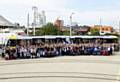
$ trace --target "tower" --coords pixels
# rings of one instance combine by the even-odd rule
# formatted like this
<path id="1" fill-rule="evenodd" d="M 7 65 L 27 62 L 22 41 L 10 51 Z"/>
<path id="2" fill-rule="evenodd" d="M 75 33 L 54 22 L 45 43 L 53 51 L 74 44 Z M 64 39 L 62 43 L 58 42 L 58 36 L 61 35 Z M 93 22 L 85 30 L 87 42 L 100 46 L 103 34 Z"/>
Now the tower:
<path id="1" fill-rule="evenodd" d="M 33 21 L 33 35 L 35 35 L 36 23 L 37 16 L 38 8 L 35 6 L 32 7 L 32 9 L 34 14 L 33 18 L 34 16 Z"/>
<path id="2" fill-rule="evenodd" d="M 42 25 L 45 25 L 46 23 L 46 18 L 45 11 L 42 11 Z"/>

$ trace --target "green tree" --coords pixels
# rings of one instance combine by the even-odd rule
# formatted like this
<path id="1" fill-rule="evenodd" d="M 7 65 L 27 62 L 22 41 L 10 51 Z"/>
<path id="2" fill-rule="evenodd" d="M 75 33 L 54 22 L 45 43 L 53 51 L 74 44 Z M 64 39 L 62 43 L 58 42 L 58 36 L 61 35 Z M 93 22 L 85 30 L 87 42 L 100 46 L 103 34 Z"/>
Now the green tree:
<path id="1" fill-rule="evenodd" d="M 63 35 L 69 36 L 67 35 L 70 35 L 70 31 L 65 31 L 64 30 Z"/>
<path id="2" fill-rule="evenodd" d="M 91 35 L 100 35 L 99 30 L 95 28 L 91 28 L 90 31 Z"/>
<path id="3" fill-rule="evenodd" d="M 52 23 L 48 23 L 45 25 L 36 32 L 37 35 L 62 35 L 62 32 L 58 29 L 57 29 L 56 25 L 55 27 Z"/>

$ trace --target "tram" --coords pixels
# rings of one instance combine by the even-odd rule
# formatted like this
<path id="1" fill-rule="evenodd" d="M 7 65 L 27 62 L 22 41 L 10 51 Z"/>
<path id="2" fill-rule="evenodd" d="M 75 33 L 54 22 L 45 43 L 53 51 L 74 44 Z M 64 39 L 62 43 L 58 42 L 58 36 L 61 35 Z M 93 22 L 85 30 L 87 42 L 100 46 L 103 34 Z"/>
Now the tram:
<path id="1" fill-rule="evenodd" d="M 16 55 L 16 49 L 20 46 L 24 47 L 25 48 L 30 48 L 31 46 L 37 48 L 38 50 L 39 53 L 36 53 L 39 55 L 36 57 L 46 56 L 46 57 L 50 56 L 67 55 L 92 55 L 90 54 L 97 55 L 102 55 L 100 54 L 107 55 L 111 55 L 108 52 L 107 48 L 111 46 L 114 50 L 115 51 L 119 51 L 119 38 L 115 36 L 23 36 L 15 35 L 11 35 L 10 37 L 6 39 L 4 43 L 5 43 L 4 46 L 5 51 L 7 50 L 11 50 L 9 51 L 12 56 L 15 52 Z M 92 50 L 94 47 L 101 47 L 104 49 L 101 49 L 95 52 Z M 46 48 L 44 52 L 47 52 L 44 54 L 40 55 L 41 51 L 40 53 L 39 51 L 44 50 L 44 48 Z M 54 53 L 54 48 L 58 49 L 59 53 L 57 52 Z M 13 55 L 11 58 L 12 59 L 13 59 Z M 83 48 L 84 48 L 83 52 L 82 49 Z M 93 48 L 91 48 L 92 46 Z M 82 48 L 81 47 L 82 45 Z M 63 49 L 65 50 L 62 50 Z M 66 51 L 67 50 L 69 51 Z M 30 56 L 29 57 L 30 59 Z"/>

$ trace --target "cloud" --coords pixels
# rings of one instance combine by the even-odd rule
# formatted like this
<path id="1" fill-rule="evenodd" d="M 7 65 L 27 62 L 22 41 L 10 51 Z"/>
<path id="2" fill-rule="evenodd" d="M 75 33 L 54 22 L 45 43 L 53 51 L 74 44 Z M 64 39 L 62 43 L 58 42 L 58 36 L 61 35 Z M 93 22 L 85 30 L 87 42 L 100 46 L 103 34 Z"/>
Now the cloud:
<path id="1" fill-rule="evenodd" d="M 97 10 L 97 6 L 91 7 L 93 9 L 89 9 L 89 6 L 88 7 L 82 6 L 80 6 L 84 4 L 79 3 L 83 1 L 79 0 L 81 1 L 76 0 L 74 4 L 73 2 L 75 1 L 70 2 L 70 0 L 8 0 L 2 0 L 0 3 L 0 9 L 1 15 L 5 16 L 6 18 L 10 19 L 10 21 L 14 22 L 18 22 L 22 24 L 22 25 L 26 25 L 26 21 L 28 12 L 29 12 L 31 17 L 30 19 L 32 20 L 32 15 L 33 11 L 32 10 L 32 6 L 36 5 L 39 9 L 39 11 L 45 10 L 46 11 L 47 21 L 51 21 L 54 22 L 57 17 L 60 16 L 61 19 L 65 20 L 65 24 L 69 24 L 69 17 L 72 12 L 76 13 L 73 16 L 73 21 L 77 22 L 82 25 L 87 24 L 91 25 L 95 24 L 99 24 L 99 22 L 100 16 L 103 20 L 103 24 L 106 24 L 111 25 L 116 27 L 118 25 L 117 22 L 119 19 L 120 11 L 116 9 L 117 10 L 113 10 L 111 5 L 111 9 L 109 9 L 105 10 L 104 7 L 100 7 L 100 6 L 98 7 L 103 9 Z M 84 0 L 83 2 L 85 2 Z M 77 7 L 76 5 L 77 3 Z M 115 6 L 114 7 L 115 9 Z"/>
<path id="2" fill-rule="evenodd" d="M 54 0 L 9 0 L 11 1 L 6 0 L 2 0 L 0 3 L 0 10 L 1 14 L 14 21 L 11 22 L 19 22 L 25 25 L 26 21 L 26 16 L 28 12 L 31 13 L 31 16 L 33 12 L 32 10 L 32 6 L 36 5 L 39 9 L 39 11 L 44 10 L 48 12 L 48 14 L 52 14 L 50 13 L 54 11 L 55 12 L 56 12 L 61 9 L 64 8 L 65 3 L 66 4 L 65 0 L 58 1 Z M 48 17 L 48 19 L 52 19 L 50 18 Z M 24 22 L 21 22 L 22 21 Z"/>

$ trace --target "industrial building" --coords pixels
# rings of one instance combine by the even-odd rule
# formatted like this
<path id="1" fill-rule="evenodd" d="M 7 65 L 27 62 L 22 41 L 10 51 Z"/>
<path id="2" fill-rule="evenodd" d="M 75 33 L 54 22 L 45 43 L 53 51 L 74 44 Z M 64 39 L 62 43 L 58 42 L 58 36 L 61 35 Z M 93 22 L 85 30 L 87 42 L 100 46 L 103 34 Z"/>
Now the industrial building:
<path id="1" fill-rule="evenodd" d="M 2 16 L 0 14 L 0 33 L 11 33 L 22 34 L 26 34 L 24 33 L 25 27 L 22 27 L 18 24 L 14 24 L 12 23 L 8 20 Z"/>

